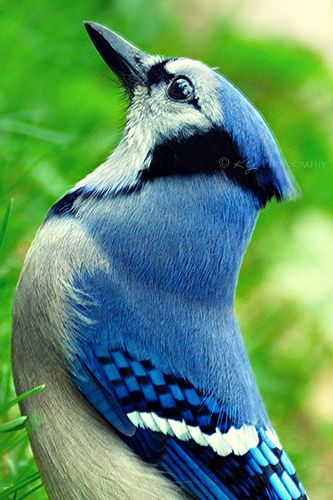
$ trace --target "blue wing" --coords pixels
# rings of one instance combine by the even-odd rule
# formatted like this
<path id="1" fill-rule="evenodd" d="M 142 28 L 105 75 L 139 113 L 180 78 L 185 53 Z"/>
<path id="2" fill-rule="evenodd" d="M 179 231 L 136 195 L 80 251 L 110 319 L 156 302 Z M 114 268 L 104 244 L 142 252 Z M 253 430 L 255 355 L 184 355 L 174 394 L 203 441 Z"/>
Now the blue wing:
<path id="1" fill-rule="evenodd" d="M 119 433 L 127 444 L 146 461 L 156 464 L 182 488 L 198 498 L 217 499 L 259 498 L 290 500 L 306 498 L 305 492 L 296 475 L 293 467 L 272 429 L 257 428 L 246 423 L 240 428 L 236 429 L 222 402 L 211 396 L 203 394 L 184 378 L 162 372 L 147 359 L 136 360 L 127 352 L 120 350 L 109 350 L 103 343 L 86 346 L 75 362 L 75 379 L 80 390 L 91 403 Z"/>

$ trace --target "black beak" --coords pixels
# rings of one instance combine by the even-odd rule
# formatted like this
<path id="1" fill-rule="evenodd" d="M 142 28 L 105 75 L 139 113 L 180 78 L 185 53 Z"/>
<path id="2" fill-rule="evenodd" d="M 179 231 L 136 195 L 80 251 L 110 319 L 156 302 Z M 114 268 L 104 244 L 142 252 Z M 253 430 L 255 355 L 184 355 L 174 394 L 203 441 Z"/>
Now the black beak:
<path id="1" fill-rule="evenodd" d="M 120 78 L 127 89 L 132 95 L 134 87 L 138 84 L 147 85 L 146 71 L 144 68 L 144 59 L 148 58 L 148 54 L 143 52 L 134 46 L 119 35 L 107 28 L 97 23 L 91 22 L 84 22 L 84 25 L 91 39 L 101 56 L 114 73 Z"/>

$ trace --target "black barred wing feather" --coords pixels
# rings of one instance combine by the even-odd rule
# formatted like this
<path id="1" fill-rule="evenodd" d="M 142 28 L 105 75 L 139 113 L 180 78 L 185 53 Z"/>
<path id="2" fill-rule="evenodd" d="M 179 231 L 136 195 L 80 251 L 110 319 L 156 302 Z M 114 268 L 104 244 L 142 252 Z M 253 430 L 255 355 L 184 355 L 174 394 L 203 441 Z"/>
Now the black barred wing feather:
<path id="1" fill-rule="evenodd" d="M 294 468 L 273 430 L 246 424 L 236 428 L 219 400 L 211 396 L 204 395 L 185 379 L 171 374 L 163 373 L 148 360 L 138 360 L 121 350 L 110 351 L 99 344 L 92 347 L 77 359 L 75 369 L 77 385 L 85 396 L 122 436 L 126 443 L 146 461 L 157 464 L 176 482 L 184 489 L 199 498 L 223 499 L 258 498 L 289 500 L 306 498 L 304 490 L 295 473 Z"/>

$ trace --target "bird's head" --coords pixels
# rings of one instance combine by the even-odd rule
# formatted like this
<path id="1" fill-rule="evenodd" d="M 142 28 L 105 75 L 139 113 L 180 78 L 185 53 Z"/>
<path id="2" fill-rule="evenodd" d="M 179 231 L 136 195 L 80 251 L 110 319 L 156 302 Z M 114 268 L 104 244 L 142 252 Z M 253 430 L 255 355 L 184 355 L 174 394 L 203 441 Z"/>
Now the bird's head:
<path id="1" fill-rule="evenodd" d="M 81 182 L 80 187 L 92 193 L 112 193 L 112 217 L 109 217 L 109 205 L 100 205 L 99 218 L 108 232 L 105 238 L 106 252 L 110 245 L 111 234 L 115 235 L 114 241 L 118 242 L 121 234 L 122 259 L 126 260 L 132 276 L 137 273 L 136 290 L 140 283 L 172 292 L 173 296 L 206 298 L 208 302 L 228 305 L 232 303 L 241 261 L 255 225 L 259 211 L 272 198 L 279 200 L 293 196 L 294 184 L 274 138 L 263 118 L 248 100 L 230 82 L 203 63 L 184 58 L 161 58 L 144 53 L 107 28 L 94 23 L 87 23 L 86 27 L 91 38 L 103 58 L 124 84 L 130 96 L 130 103 L 124 135 L 118 146 L 107 161 Z M 91 209 L 96 216 L 97 204 L 91 203 Z M 115 253 L 116 242 L 111 245 Z"/>
<path id="2" fill-rule="evenodd" d="M 126 129 L 127 147 L 133 149 L 127 179 L 129 183 L 164 176 L 183 174 L 223 172 L 227 178 L 252 194 L 259 207 L 263 207 L 274 196 L 278 201 L 295 195 L 295 185 L 282 157 L 276 141 L 263 118 L 245 96 L 225 78 L 201 62 L 185 58 L 163 58 L 143 52 L 109 29 L 96 23 L 86 21 L 85 25 L 89 35 L 104 60 L 120 79 L 129 93 L 131 100 Z"/>

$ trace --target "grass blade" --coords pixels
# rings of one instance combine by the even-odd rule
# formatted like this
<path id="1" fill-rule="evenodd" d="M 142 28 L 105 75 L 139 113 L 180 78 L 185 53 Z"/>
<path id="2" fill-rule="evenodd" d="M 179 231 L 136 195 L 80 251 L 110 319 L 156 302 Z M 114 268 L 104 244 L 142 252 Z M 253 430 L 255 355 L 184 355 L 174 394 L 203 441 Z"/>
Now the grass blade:
<path id="1" fill-rule="evenodd" d="M 33 124 L 22 122 L 15 120 L 7 119 L 0 120 L 0 130 L 6 132 L 22 135 L 52 143 L 59 145 L 67 144 L 72 140 L 72 136 L 64 133 L 58 132 L 44 128 L 38 126 Z"/>
<path id="2" fill-rule="evenodd" d="M 9 218 L 13 203 L 13 199 L 11 199 L 6 209 L 3 219 L 0 231 L 0 251 L 2 246 L 5 236 L 5 235 L 8 225 Z"/>
<path id="3" fill-rule="evenodd" d="M 36 387 L 28 391 L 5 403 L 0 405 L 0 412 L 1 412 L 6 409 L 27 398 L 28 397 L 41 391 L 45 388 L 45 384 Z"/>
<path id="4" fill-rule="evenodd" d="M 18 492 L 17 491 L 40 479 L 40 475 L 39 472 L 35 472 L 23 480 L 17 482 L 15 486 L 10 487 L 0 493 L 0 499 L 8 499 L 10 494 L 11 495 L 12 495 Z"/>
<path id="5" fill-rule="evenodd" d="M 16 431 L 21 429 L 24 428 L 27 417 L 23 416 L 15 419 L 11 421 L 1 424 L 0 425 L 0 433 Z"/>
<path id="6" fill-rule="evenodd" d="M 18 499 L 16 500 L 21 500 L 28 497 L 29 496 L 33 493 L 34 493 L 43 487 L 43 483 L 39 483 L 33 488 L 27 492 L 22 495 L 15 497 Z"/>

